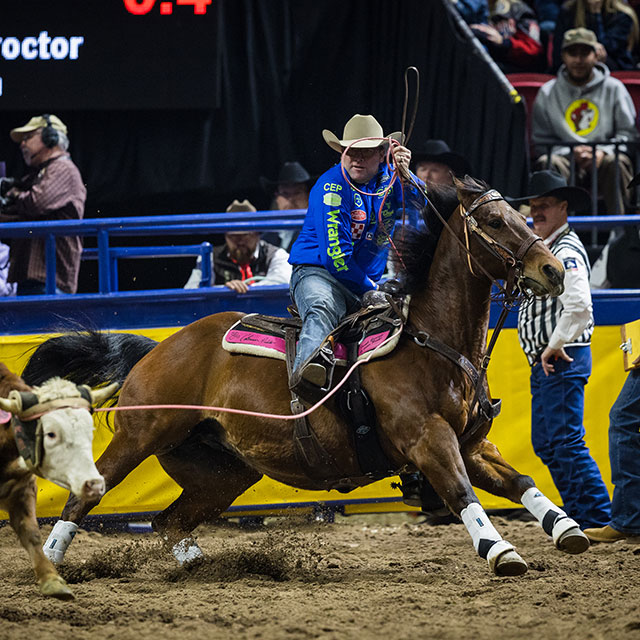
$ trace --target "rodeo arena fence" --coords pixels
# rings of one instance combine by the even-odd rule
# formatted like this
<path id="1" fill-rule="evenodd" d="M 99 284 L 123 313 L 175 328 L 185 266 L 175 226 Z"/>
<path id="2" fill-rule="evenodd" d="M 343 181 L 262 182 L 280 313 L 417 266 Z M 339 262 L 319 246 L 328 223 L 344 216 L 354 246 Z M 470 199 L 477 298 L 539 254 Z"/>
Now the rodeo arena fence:
<path id="1" fill-rule="evenodd" d="M 250 289 L 247 294 L 238 294 L 223 286 L 211 286 L 210 244 L 128 247 L 111 246 L 120 238 L 209 235 L 232 231 L 274 231 L 300 228 L 305 211 L 300 211 L 132 217 L 123 219 L 89 219 L 78 221 L 43 222 L 34 227 L 29 223 L 6 223 L 2 230 L 2 238 L 35 237 L 45 238 L 47 262 L 47 295 L 11 297 L 0 300 L 0 359 L 19 374 L 34 347 L 60 331 L 84 327 L 141 334 L 160 341 L 201 317 L 227 310 L 285 316 L 290 299 L 287 285 L 267 286 Z M 595 329 L 592 344 L 594 369 L 586 389 L 585 410 L 586 442 L 602 469 L 608 466 L 608 412 L 624 380 L 619 326 L 640 317 L 640 290 L 593 290 Z M 509 315 L 487 373 L 493 397 L 502 398 L 503 410 L 492 427 L 491 439 L 519 471 L 534 477 L 539 488 L 551 499 L 560 500 L 546 468 L 535 455 L 530 442 L 529 389 L 529 367 L 518 343 L 515 311 Z M 398 478 L 388 478 L 345 495 L 334 491 L 302 491 L 265 478 L 238 498 L 224 516 L 252 519 L 289 513 L 315 514 L 318 519 L 331 520 L 334 513 L 348 514 L 414 510 L 402 502 L 400 491 L 392 485 Z M 155 458 L 149 458 L 107 495 L 85 522 L 85 527 L 119 527 L 146 532 L 150 516 L 171 504 L 181 489 L 165 474 Z M 118 290 L 118 260 L 124 257 L 148 260 L 162 256 L 202 256 L 202 280 L 198 289 Z M 98 261 L 98 293 L 55 294 L 55 239 L 66 234 L 97 238 L 97 249 L 85 249 L 83 259 Z M 38 516 L 44 520 L 57 519 L 68 496 L 64 490 L 39 478 Z M 579 216 L 570 218 L 570 224 L 579 231 L 640 224 L 639 215 Z M 112 436 L 103 413 L 97 414 L 93 453 L 99 457 Z M 477 492 L 486 509 L 511 509 L 519 506 L 481 491 Z M 491 314 L 492 328 L 500 312 L 496 305 Z M 0 511 L 0 521 L 8 516 Z"/>

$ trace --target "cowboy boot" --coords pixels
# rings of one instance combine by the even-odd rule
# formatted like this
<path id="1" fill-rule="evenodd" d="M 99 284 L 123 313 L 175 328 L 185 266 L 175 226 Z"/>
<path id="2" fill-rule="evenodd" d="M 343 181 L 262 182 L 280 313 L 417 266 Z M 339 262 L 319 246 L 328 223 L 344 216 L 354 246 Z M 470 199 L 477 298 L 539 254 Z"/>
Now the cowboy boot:
<path id="1" fill-rule="evenodd" d="M 289 388 L 304 401 L 310 404 L 314 404 L 322 398 L 331 387 L 335 362 L 333 351 L 330 345 L 325 343 L 315 350 L 297 369 L 292 372 L 289 383 Z"/>

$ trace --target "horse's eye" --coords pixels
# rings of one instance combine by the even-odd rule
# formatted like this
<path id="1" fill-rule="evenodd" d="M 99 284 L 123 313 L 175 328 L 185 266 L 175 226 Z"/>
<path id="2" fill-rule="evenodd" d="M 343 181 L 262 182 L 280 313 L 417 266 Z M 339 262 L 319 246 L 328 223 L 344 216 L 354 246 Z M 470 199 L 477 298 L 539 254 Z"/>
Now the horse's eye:
<path id="1" fill-rule="evenodd" d="M 498 229 L 502 227 L 503 225 L 502 220 L 495 218 L 497 219 L 490 220 L 487 225 L 494 229 Z"/>
<path id="2" fill-rule="evenodd" d="M 47 432 L 45 435 L 45 436 L 49 441 L 53 441 L 57 439 L 57 434 L 54 432 Z"/>

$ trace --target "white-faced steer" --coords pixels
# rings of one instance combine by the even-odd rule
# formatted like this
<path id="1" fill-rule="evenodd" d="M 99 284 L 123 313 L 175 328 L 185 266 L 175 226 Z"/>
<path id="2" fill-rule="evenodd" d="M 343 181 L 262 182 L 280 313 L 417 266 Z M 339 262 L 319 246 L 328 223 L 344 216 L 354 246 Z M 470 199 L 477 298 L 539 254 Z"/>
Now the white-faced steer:
<path id="1" fill-rule="evenodd" d="M 11 525 L 30 556 L 40 589 L 43 594 L 61 599 L 73 599 L 73 594 L 54 566 L 44 555 L 36 515 L 36 475 L 56 483 L 85 500 L 99 497 L 105 492 L 105 484 L 94 463 L 92 452 L 93 426 L 90 406 L 102 402 L 115 393 L 117 383 L 96 391 L 55 377 L 40 386 L 31 388 L 18 376 L 10 372 L 4 364 L 0 363 L 0 408 L 13 416 L 5 415 L 0 426 L 0 508 L 8 512 Z"/>

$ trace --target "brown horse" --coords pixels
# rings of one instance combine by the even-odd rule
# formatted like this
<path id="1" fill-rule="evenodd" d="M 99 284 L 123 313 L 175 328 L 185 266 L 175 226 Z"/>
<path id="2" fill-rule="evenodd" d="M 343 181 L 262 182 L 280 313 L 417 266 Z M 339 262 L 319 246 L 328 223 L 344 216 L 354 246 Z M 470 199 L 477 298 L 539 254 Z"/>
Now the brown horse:
<path id="1" fill-rule="evenodd" d="M 589 543 L 576 524 L 537 490 L 531 478 L 521 475 L 505 462 L 494 445 L 486 439 L 492 420 L 486 420 L 471 438 L 460 440 L 471 413 L 474 389 L 463 369 L 424 346 L 419 338 L 425 332 L 454 348 L 479 369 L 486 348 L 492 280 L 506 279 L 538 295 L 558 295 L 563 290 L 563 267 L 527 226 L 524 218 L 488 187 L 467 177 L 453 188 L 432 188 L 429 197 L 449 220 L 450 229 L 442 232 L 434 251 L 425 245 L 428 236 L 420 235 L 407 242 L 402 254 L 411 293 L 408 327 L 395 351 L 360 368 L 362 383 L 375 402 L 382 448 L 397 470 L 421 470 L 454 514 L 461 516 L 477 550 L 497 575 L 514 575 L 526 572 L 527 564 L 492 526 L 471 485 L 523 504 L 538 518 L 559 549 L 572 553 L 584 551 Z M 291 422 L 238 415 L 210 410 L 175 410 L 119 411 L 115 417 L 115 435 L 97 464 L 110 490 L 148 456 L 156 455 L 164 469 L 183 489 L 181 495 L 154 519 L 153 526 L 167 542 L 180 562 L 190 561 L 202 554 L 190 533 L 199 524 L 219 516 L 239 496 L 264 475 L 301 489 L 320 489 L 307 475 L 295 455 Z M 119 406 L 174 403 L 236 408 L 275 414 L 290 414 L 290 401 L 285 366 L 282 361 L 229 353 L 220 347 L 224 333 L 241 315 L 221 312 L 191 324 L 150 350 L 131 371 L 121 391 Z M 348 430 L 332 398 L 309 417 L 311 425 L 338 468 L 341 478 L 362 478 Z M 69 498 L 62 519 L 77 523 L 99 502 Z M 49 364 L 65 362 L 64 348 L 49 357 Z M 87 364 L 100 361 L 97 352 L 87 360 Z M 44 351 L 38 355 L 41 365 L 48 359 Z M 431 213 L 426 224 L 434 226 Z"/>

